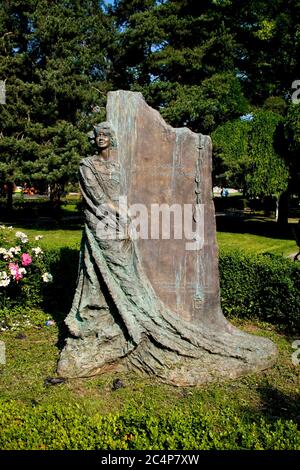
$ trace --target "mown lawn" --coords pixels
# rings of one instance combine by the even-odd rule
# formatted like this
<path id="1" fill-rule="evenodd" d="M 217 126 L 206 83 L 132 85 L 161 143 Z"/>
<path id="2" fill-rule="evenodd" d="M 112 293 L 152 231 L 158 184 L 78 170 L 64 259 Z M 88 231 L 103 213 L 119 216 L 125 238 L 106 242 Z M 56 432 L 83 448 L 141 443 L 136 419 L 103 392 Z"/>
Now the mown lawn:
<path id="1" fill-rule="evenodd" d="M 56 326 L 33 328 L 16 327 L 14 331 L 1 332 L 0 337 L 6 344 L 7 365 L 0 367 L 0 398 L 7 400 L 13 399 L 30 406 L 40 404 L 76 404 L 85 413 L 89 415 L 98 412 L 102 414 L 120 412 L 130 404 L 146 411 L 149 406 L 157 412 L 170 410 L 174 407 L 190 407 L 200 402 L 216 414 L 224 407 L 230 407 L 236 414 L 257 415 L 272 418 L 292 419 L 300 424 L 300 367 L 292 364 L 292 343 L 294 338 L 288 337 L 266 324 L 246 322 L 234 323 L 248 332 L 268 337 L 276 343 L 279 350 L 278 361 L 271 369 L 230 382 L 214 384 L 197 388 L 180 388 L 156 383 L 154 379 L 138 378 L 131 374 L 107 373 L 103 376 L 84 379 L 70 379 L 64 384 L 52 386 L 44 386 L 44 379 L 54 376 L 59 352 L 57 345 L 58 331 Z M 119 377 L 125 386 L 116 391 L 112 390 L 113 379 Z"/>
<path id="2" fill-rule="evenodd" d="M 60 248 L 62 247 L 79 248 L 81 239 L 82 229 L 80 226 L 71 229 L 67 228 L 51 228 L 33 227 L 29 227 L 25 225 L 16 225 L 13 230 L 18 230 L 24 232 L 33 240 L 36 235 L 42 235 L 44 238 L 38 241 L 38 245 L 46 249 L 49 248 Z"/>
<path id="3" fill-rule="evenodd" d="M 219 231 L 217 234 L 218 245 L 221 250 L 228 249 L 239 249 L 248 253 L 263 253 L 268 252 L 280 255 L 287 256 L 298 251 L 294 239 L 278 238 L 248 233 L 240 233 Z M 23 231 L 31 237 L 42 234 L 44 238 L 38 243 L 45 248 L 58 248 L 67 246 L 72 248 L 79 247 L 81 238 L 82 226 L 78 225 L 71 228 L 55 228 L 29 227 L 26 225 L 17 225 L 13 227 L 17 230 Z"/>
<path id="4" fill-rule="evenodd" d="M 30 318 L 35 320 L 34 325 L 28 326 L 22 321 L 12 321 L 13 327 L 10 331 L 0 331 L 0 340 L 5 343 L 7 364 L 0 366 L 0 402 L 11 403 L 14 415 L 11 426 L 9 415 L 2 411 L 3 431 L 10 437 L 3 437 L 4 448 L 27 448 L 44 446 L 43 433 L 32 441 L 30 435 L 39 434 L 38 427 L 31 430 L 31 418 L 36 412 L 40 421 L 36 426 L 42 426 L 44 413 L 48 417 L 47 430 L 51 440 L 55 438 L 55 430 L 51 428 L 52 417 L 60 416 L 61 410 L 76 409 L 81 417 L 91 419 L 98 414 L 105 416 L 111 414 L 125 413 L 128 421 L 128 409 L 137 410 L 141 415 L 141 423 L 151 423 L 154 415 L 158 417 L 163 413 L 186 413 L 187 417 L 193 416 L 193 409 L 200 406 L 209 420 L 205 429 L 212 440 L 218 440 L 220 432 L 224 434 L 225 445 L 249 448 L 253 445 L 252 432 L 244 439 L 247 443 L 239 443 L 240 437 L 226 441 L 227 425 L 233 434 L 235 420 L 245 424 L 252 423 L 254 432 L 259 428 L 261 420 L 273 426 L 300 426 L 300 365 L 293 365 L 292 358 L 294 337 L 288 336 L 281 330 L 268 324 L 251 321 L 232 320 L 237 326 L 251 333 L 265 336 L 276 342 L 279 352 L 277 362 L 273 367 L 263 372 L 254 374 L 232 381 L 191 388 L 178 388 L 158 383 L 154 378 L 138 377 L 130 373 L 107 373 L 102 376 L 83 379 L 70 379 L 59 385 L 45 385 L 45 378 L 56 376 L 56 366 L 62 341 L 57 325 L 46 326 L 46 321 L 52 318 L 42 311 L 31 311 Z M 219 231 L 218 240 L 221 249 L 237 248 L 254 253 L 268 251 L 287 255 L 296 250 L 292 238 L 271 237 L 270 231 L 265 235 L 254 233 L 239 233 L 236 226 L 234 232 Z M 13 226 L 18 230 L 23 231 L 33 238 L 37 235 L 43 235 L 43 239 L 38 242 L 43 248 L 66 247 L 79 248 L 82 225 L 65 223 L 62 227 L 38 227 L 26 224 Z M 285 445 L 285 433 L 277 432 L 281 440 L 279 448 L 300 448 L 299 443 Z M 24 431 L 20 432 L 22 416 L 18 415 L 19 406 L 29 418 L 24 424 Z M 120 378 L 125 387 L 113 391 L 113 383 L 116 378 Z M 260 448 L 275 448 L 263 438 L 256 445 Z M 125 433 L 125 438 L 130 438 L 130 424 Z M 23 437 L 14 439 L 14 433 L 19 431 Z M 169 443 L 167 448 L 176 449 L 176 444 Z M 60 448 L 59 440 L 53 448 Z M 65 435 L 64 427 L 60 432 Z M 222 445 L 222 439 L 216 446 Z M 76 444 L 69 444 L 71 449 Z"/>
<path id="5" fill-rule="evenodd" d="M 272 238 L 261 235 L 257 235 L 245 233 L 217 232 L 217 238 L 218 244 L 220 249 L 238 249 L 248 253 L 263 253 L 267 252 L 279 255 L 288 256 L 298 251 L 296 243 L 294 240 L 290 240 L 277 238 Z"/>
<path id="6" fill-rule="evenodd" d="M 261 217 L 246 216 L 242 218 L 230 216 L 224 217 L 217 217 L 217 238 L 220 249 L 238 249 L 248 253 L 273 253 L 279 255 L 288 256 L 298 251 L 293 228 L 296 221 L 291 219 L 289 225 L 281 227 L 272 219 Z"/>

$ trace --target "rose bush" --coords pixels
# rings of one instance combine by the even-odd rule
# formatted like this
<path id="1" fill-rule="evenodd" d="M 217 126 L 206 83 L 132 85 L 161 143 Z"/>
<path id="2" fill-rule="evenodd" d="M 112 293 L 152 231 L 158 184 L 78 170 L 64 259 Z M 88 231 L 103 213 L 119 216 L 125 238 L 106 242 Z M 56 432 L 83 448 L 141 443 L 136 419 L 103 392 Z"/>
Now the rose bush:
<path id="1" fill-rule="evenodd" d="M 36 236 L 32 242 L 25 233 L 18 231 L 15 232 L 12 227 L 7 227 L 2 225 L 0 228 L 0 309 L 5 309 L 12 306 L 26 304 L 26 298 L 30 295 L 31 299 L 38 295 L 41 283 L 48 283 L 52 281 L 52 275 L 47 270 L 44 258 L 44 252 L 37 242 L 43 237 L 40 235 Z"/>

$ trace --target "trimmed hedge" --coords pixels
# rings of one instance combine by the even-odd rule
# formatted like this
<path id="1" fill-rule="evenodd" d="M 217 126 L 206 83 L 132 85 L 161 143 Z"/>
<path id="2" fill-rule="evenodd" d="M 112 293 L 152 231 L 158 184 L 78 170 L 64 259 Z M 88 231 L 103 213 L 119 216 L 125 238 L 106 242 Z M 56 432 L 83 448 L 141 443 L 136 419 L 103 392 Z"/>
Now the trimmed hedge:
<path id="1" fill-rule="evenodd" d="M 201 405 L 185 410 L 177 408 L 157 415 L 153 410 L 136 410 L 134 405 L 119 414 L 103 416 L 99 414 L 87 416 L 79 406 L 47 405 L 27 406 L 19 402 L 0 402 L 0 449 L 5 450 L 27 450 L 31 449 L 56 450 L 160 450 L 238 450 L 300 450 L 300 432 L 293 421 L 277 419 L 268 421 L 264 418 L 251 418 L 247 415 L 239 414 L 228 408 L 217 413 L 205 411 Z"/>
<path id="2" fill-rule="evenodd" d="M 17 220 L 21 219 L 25 220 L 31 218 L 35 218 L 43 216 L 46 217 L 51 217 L 56 214 L 53 208 L 53 205 L 46 196 L 44 197 L 29 199 L 19 196 L 18 198 L 14 198 L 13 203 L 13 210 L 8 209 L 7 206 L 6 200 L 0 199 L 0 205 L 1 215 L 2 219 L 13 220 Z"/>
<path id="3" fill-rule="evenodd" d="M 297 263 L 273 254 L 247 255 L 239 251 L 232 251 L 220 253 L 220 268 L 221 302 L 224 314 L 229 317 L 253 318 L 279 325 L 285 326 L 291 331 L 300 331 L 300 267 Z"/>
<path id="4" fill-rule="evenodd" d="M 262 255 L 251 255 L 236 251 L 230 251 L 220 253 L 220 265 L 221 303 L 225 315 L 229 317 L 255 318 L 285 327 L 291 332 L 300 331 L 300 268 L 299 263 L 291 261 L 280 256 L 268 254 Z M 53 273 L 54 282 L 46 285 L 37 279 L 37 284 L 27 285 L 26 290 L 17 298 L 8 300 L 8 307 L 14 307 L 18 303 L 23 307 L 42 307 L 48 312 L 53 314 L 57 321 L 66 315 L 70 308 L 75 288 L 78 269 L 78 251 L 69 248 L 53 249 L 45 253 L 45 260 L 48 271 Z"/>

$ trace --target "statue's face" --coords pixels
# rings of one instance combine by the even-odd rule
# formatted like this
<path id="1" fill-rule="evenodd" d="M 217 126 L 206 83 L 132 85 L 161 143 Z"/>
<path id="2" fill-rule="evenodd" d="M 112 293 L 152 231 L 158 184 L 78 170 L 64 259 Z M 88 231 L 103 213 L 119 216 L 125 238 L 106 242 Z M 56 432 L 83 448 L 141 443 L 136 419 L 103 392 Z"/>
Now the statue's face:
<path id="1" fill-rule="evenodd" d="M 96 137 L 95 141 L 97 146 L 102 150 L 107 149 L 110 145 L 110 135 L 106 132 L 101 130 Z"/>

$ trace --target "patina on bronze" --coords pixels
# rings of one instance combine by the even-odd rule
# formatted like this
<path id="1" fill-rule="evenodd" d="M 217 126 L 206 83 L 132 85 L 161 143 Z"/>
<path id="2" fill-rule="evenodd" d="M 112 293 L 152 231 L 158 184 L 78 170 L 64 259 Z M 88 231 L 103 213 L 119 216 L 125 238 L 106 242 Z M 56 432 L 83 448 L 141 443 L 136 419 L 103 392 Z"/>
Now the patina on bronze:
<path id="1" fill-rule="evenodd" d="M 276 347 L 267 339 L 247 334 L 233 327 L 224 317 L 221 311 L 214 212 L 211 190 L 211 142 L 209 137 L 193 133 L 188 128 L 174 129 L 165 123 L 159 113 L 148 106 L 139 93 L 119 91 L 108 93 L 107 120 L 93 130 L 98 152 L 91 157 L 84 158 L 80 165 L 80 183 L 85 209 L 85 227 L 81 246 L 78 282 L 72 308 L 66 320 L 71 335 L 67 340 L 58 364 L 58 372 L 65 377 L 85 377 L 111 370 L 130 370 L 155 376 L 164 382 L 185 386 L 232 378 L 269 367 L 276 359 Z M 118 204 L 120 196 L 127 195 L 129 204 L 139 203 L 149 207 L 152 203 L 202 204 L 204 208 L 204 243 L 198 251 L 187 251 L 185 239 L 148 239 L 135 240 L 128 234 L 127 226 L 131 216 L 119 213 Z M 98 227 L 102 220 L 117 231 L 117 238 L 105 238 Z"/>

